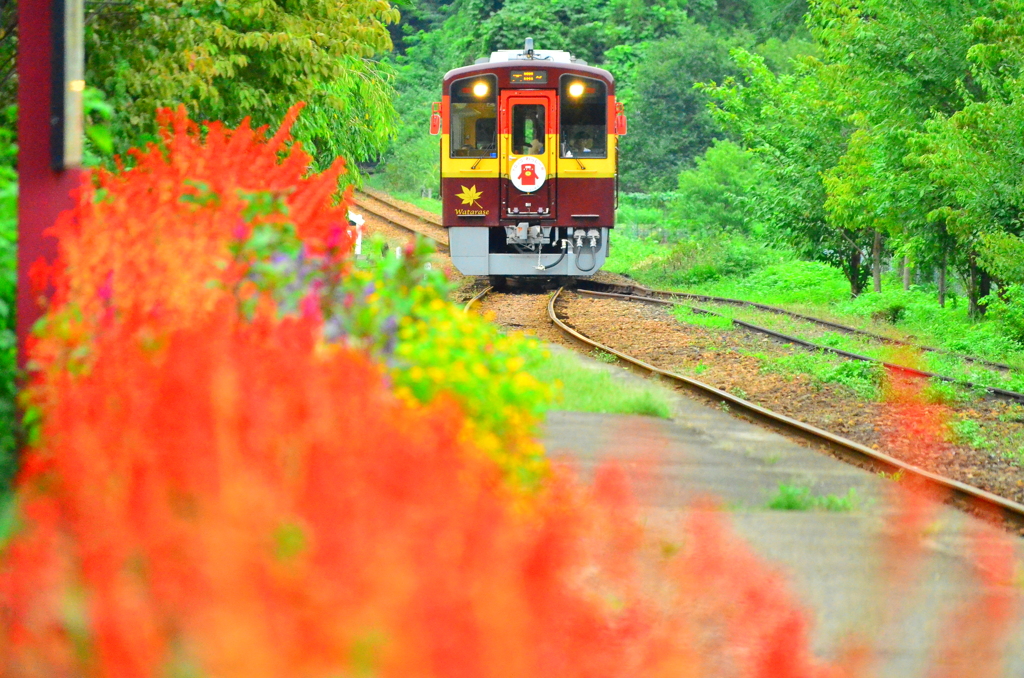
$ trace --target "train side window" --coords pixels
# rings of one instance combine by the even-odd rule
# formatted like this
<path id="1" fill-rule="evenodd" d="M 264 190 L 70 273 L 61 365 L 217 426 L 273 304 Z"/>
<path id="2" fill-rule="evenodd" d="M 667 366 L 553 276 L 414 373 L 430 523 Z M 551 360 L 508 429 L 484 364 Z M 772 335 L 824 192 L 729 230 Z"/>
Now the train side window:
<path id="1" fill-rule="evenodd" d="M 513 155 L 539 155 L 544 153 L 545 147 L 545 107 L 541 104 L 519 104 L 512 107 L 512 133 Z"/>
<path id="2" fill-rule="evenodd" d="M 450 95 L 450 157 L 497 157 L 497 81 L 494 75 L 482 75 L 455 81 L 451 84 Z"/>
<path id="3" fill-rule="evenodd" d="M 560 155 L 564 158 L 607 158 L 607 88 L 605 83 L 599 80 L 566 74 L 560 78 Z"/>

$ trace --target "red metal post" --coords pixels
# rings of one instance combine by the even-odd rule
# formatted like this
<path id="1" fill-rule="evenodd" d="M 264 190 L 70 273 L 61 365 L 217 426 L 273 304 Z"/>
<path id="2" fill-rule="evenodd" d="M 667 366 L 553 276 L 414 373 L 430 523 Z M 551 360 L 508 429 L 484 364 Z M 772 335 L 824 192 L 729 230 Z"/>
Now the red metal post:
<path id="1" fill-rule="evenodd" d="M 77 170 L 56 171 L 51 166 L 51 76 L 53 45 L 51 33 L 52 0 L 19 0 L 18 93 L 18 165 L 19 187 L 18 224 L 18 277 L 17 328 L 19 365 L 24 366 L 26 358 L 26 340 L 33 325 L 44 312 L 39 293 L 33 290 L 29 277 L 30 267 L 41 258 L 50 265 L 58 255 L 56 238 L 44 235 L 44 231 L 53 225 L 61 212 L 72 207 L 71 190 L 78 186 L 81 172 Z M 52 290 L 46 290 L 44 296 L 48 297 Z"/>

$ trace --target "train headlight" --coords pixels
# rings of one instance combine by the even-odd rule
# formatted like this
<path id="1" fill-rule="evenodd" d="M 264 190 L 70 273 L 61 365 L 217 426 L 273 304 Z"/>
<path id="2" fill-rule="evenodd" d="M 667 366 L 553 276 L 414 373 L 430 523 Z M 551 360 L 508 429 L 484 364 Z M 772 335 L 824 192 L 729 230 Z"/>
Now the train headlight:
<path id="1" fill-rule="evenodd" d="M 489 93 L 489 85 L 485 82 L 481 81 L 474 84 L 473 89 L 474 95 L 481 98 L 485 96 Z"/>
<path id="2" fill-rule="evenodd" d="M 580 82 L 571 83 L 568 89 L 570 96 L 579 98 L 584 92 L 584 84 Z"/>

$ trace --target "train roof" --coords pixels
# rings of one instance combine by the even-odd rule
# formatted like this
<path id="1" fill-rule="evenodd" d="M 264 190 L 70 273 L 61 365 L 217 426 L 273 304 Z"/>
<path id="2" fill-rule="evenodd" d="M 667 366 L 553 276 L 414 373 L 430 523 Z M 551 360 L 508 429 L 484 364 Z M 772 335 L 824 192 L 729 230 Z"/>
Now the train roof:
<path id="1" fill-rule="evenodd" d="M 472 65 L 454 69 L 447 72 L 444 77 L 444 85 L 455 79 L 482 72 L 494 72 L 509 69 L 531 68 L 536 69 L 544 67 L 564 73 L 576 73 L 598 78 L 614 86 L 614 77 L 609 71 L 587 65 L 585 61 L 573 57 L 569 52 L 557 50 L 533 50 L 532 40 L 528 40 L 526 49 L 520 50 L 501 50 L 493 52 L 490 56 L 479 59 Z"/>

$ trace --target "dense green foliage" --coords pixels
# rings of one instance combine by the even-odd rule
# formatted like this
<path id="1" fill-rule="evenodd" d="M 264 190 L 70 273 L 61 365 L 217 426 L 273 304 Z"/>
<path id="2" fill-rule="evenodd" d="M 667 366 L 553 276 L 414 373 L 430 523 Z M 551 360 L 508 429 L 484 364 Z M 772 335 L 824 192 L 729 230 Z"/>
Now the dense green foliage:
<path id="1" fill-rule="evenodd" d="M 779 76 L 770 71 L 759 56 L 738 49 L 733 55 L 743 72 L 741 78 L 705 88 L 717 101 L 716 119 L 758 157 L 762 171 L 752 198 L 750 216 L 764 223 L 774 235 L 781 235 L 803 255 L 842 266 L 856 296 L 868 281 L 875 234 L 885 240 L 876 257 L 907 257 L 918 278 L 939 272 L 939 296 L 944 302 L 947 272 L 958 276 L 973 316 L 983 314 L 986 300 L 1002 307 L 1013 303 L 1009 289 L 1023 281 L 1020 239 L 1024 206 L 1020 168 L 1024 153 L 1024 106 L 1023 4 L 1018 0 L 975 0 L 959 3 L 888 0 L 822 0 L 812 3 L 806 19 L 821 58 L 802 58 L 792 73 Z M 988 296 L 998 289 L 1001 299 Z"/>
<path id="2" fill-rule="evenodd" d="M 111 150 L 118 152 L 154 139 L 156 109 L 184 105 L 192 116 L 236 124 L 246 116 L 259 126 L 279 119 L 296 100 L 310 104 L 297 133 L 324 168 L 339 153 L 355 161 L 371 160 L 381 153 L 394 131 L 394 112 L 390 105 L 392 72 L 374 59 L 392 48 L 386 25 L 398 21 L 399 13 L 385 0 L 353 0 L 342 4 L 325 0 L 299 0 L 283 3 L 266 0 L 230 0 L 211 2 L 196 0 L 132 0 L 88 4 L 86 28 L 86 78 L 90 86 L 101 92 L 112 112 L 109 137 Z M 9 43 L 14 41 L 0 41 L 0 62 Z"/>
<path id="3" fill-rule="evenodd" d="M 803 3 L 780 0 L 703 0 L 699 2 L 615 0 L 455 0 L 447 3 L 422 0 L 409 9 L 395 33 L 398 98 L 396 104 L 402 122 L 383 171 L 388 189 L 427 191 L 437 187 L 437 143 L 428 135 L 429 103 L 440 99 L 440 80 L 447 70 L 472 63 L 498 49 L 521 49 L 525 37 L 534 37 L 536 48 L 566 50 L 590 63 L 610 70 L 617 79 L 617 98 L 626 104 L 631 133 L 622 139 L 622 175 L 624 187 L 632 191 L 668 190 L 675 187 L 679 171 L 687 167 L 725 132 L 707 111 L 708 95 L 693 88 L 697 81 L 721 81 L 739 71 L 728 55 L 730 48 L 741 46 L 765 55 L 774 68 L 789 69 L 789 55 L 811 49 L 809 42 L 800 38 Z"/>
<path id="4" fill-rule="evenodd" d="M 1024 3 L 1019 0 L 971 0 L 964 2 L 889 0 L 814 0 L 803 18 L 811 45 L 779 36 L 751 48 L 737 39 L 731 54 L 736 77 L 709 78 L 697 88 L 711 98 L 716 140 L 692 167 L 682 166 L 676 191 L 626 202 L 619 224 L 638 238 L 618 249 L 652 280 L 757 296 L 758 280 L 771 281 L 774 255 L 823 263 L 845 278 L 845 291 L 838 294 L 837 280 L 822 273 L 822 285 L 798 301 L 838 310 L 846 296 L 864 297 L 862 306 L 951 344 L 970 336 L 968 350 L 1015 360 L 1024 342 L 1024 42 Z M 639 152 L 640 162 L 656 163 L 651 153 Z M 972 326 L 988 312 L 990 322 Z M 668 188 L 662 181 L 644 187 Z M 731 265 L 738 256 L 749 265 Z M 769 255 L 751 259 L 751 251 Z"/>
<path id="5" fill-rule="evenodd" d="M 2 114 L 3 123 L 0 127 L 0 495 L 3 495 L 13 472 L 17 443 L 15 435 L 17 424 L 15 403 L 16 381 L 15 307 L 17 272 L 16 252 L 17 230 L 17 183 L 14 169 L 16 150 L 13 128 L 14 108 L 9 106 Z"/>

